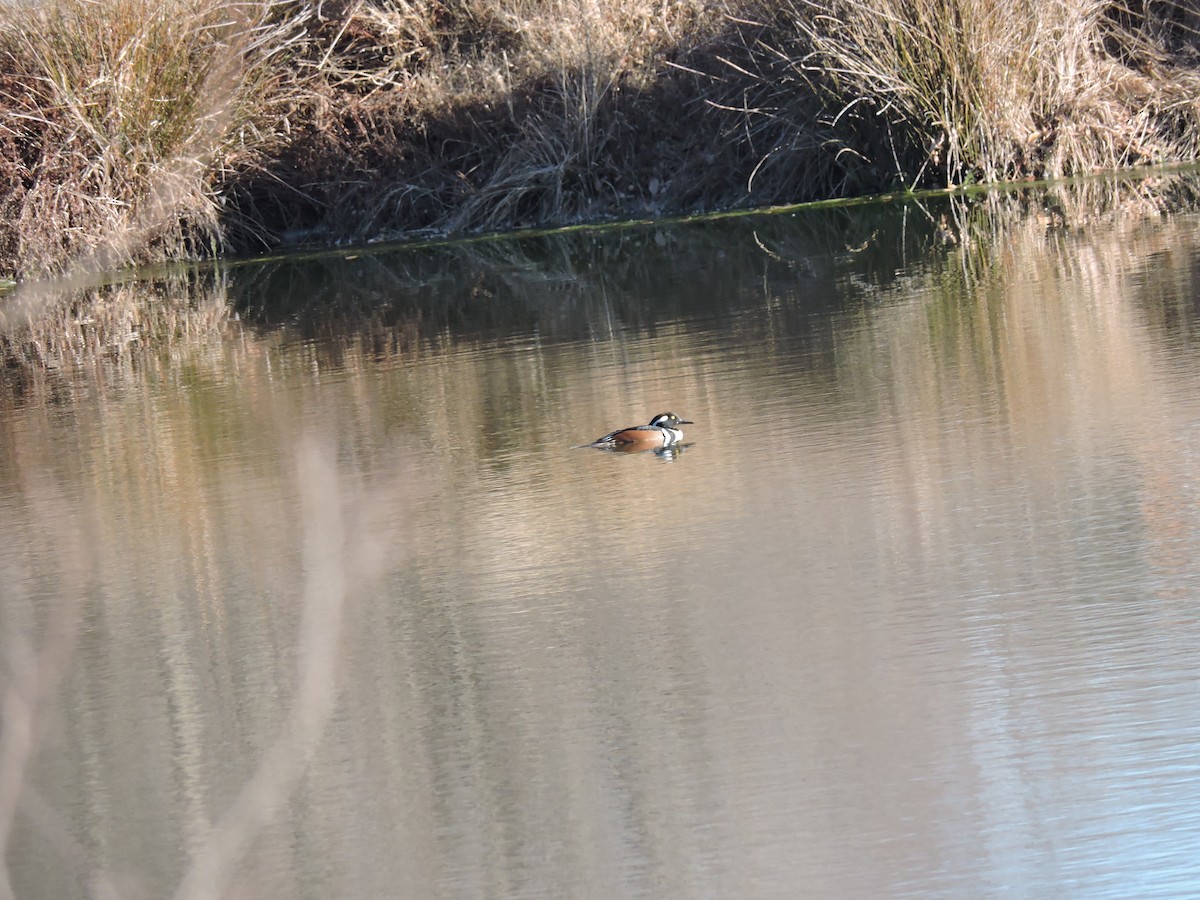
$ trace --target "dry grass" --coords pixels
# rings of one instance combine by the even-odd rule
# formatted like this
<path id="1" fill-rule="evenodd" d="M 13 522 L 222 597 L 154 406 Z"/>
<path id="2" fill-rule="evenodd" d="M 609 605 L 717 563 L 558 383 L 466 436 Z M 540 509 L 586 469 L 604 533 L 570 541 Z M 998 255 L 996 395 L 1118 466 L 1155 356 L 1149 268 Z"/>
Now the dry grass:
<path id="1" fill-rule="evenodd" d="M 754 125 L 783 149 L 807 123 L 824 132 L 826 146 L 835 147 L 848 181 L 841 190 L 853 190 L 857 184 L 912 187 L 930 183 L 994 182 L 1023 177 L 1051 177 L 1196 157 L 1200 118 L 1200 82 L 1193 69 L 1199 45 L 1190 8 L 1181 4 L 1155 4 L 1138 17 L 1118 14 L 1119 7 L 1096 0 L 1010 3 L 1005 0 L 890 0 L 886 2 L 789 0 L 776 14 L 768 38 L 750 51 L 766 93 L 779 97 L 770 86 L 788 80 L 809 90 L 770 107 Z M 813 115 L 811 97 L 821 100 L 821 111 Z"/>
<path id="2" fill-rule="evenodd" d="M 785 0 L 332 0 L 320 3 L 261 0 L 48 0 L 13 7 L 0 26 L 0 274 L 23 278 L 79 266 L 92 272 L 146 259 L 253 249 L 289 242 L 339 242 L 703 211 L 909 187 L 1065 174 L 1144 163 L 1196 159 L 1200 93 L 1196 10 L 1190 4 L 1165 3 L 1126 8 L 1092 0 L 872 0 Z"/>
<path id="3" fill-rule="evenodd" d="M 208 253 L 224 249 L 227 210 L 221 192 L 227 174 L 255 160 L 277 143 L 278 133 L 262 129 L 278 112 L 290 89 L 283 64 L 296 45 L 305 14 L 281 18 L 271 4 L 177 0 L 165 5 L 149 0 L 52 0 L 17 7 L 0 23 L 0 58 L 6 60 L 0 80 L 0 181 L 4 186 L 1 212 L 10 224 L 0 231 L 0 268 L 21 274 L 61 272 L 70 266 L 102 271 L 140 257 Z"/>

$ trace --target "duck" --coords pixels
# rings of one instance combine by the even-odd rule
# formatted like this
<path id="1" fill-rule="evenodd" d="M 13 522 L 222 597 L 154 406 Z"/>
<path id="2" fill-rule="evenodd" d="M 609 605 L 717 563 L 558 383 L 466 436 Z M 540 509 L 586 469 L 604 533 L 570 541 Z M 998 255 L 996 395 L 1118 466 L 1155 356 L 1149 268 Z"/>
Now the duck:
<path id="1" fill-rule="evenodd" d="M 680 426 L 694 423 L 689 420 L 683 419 L 671 412 L 655 415 L 648 424 L 632 426 L 613 431 L 590 443 L 582 446 L 611 449 L 660 449 L 676 446 L 683 440 L 683 433 Z"/>

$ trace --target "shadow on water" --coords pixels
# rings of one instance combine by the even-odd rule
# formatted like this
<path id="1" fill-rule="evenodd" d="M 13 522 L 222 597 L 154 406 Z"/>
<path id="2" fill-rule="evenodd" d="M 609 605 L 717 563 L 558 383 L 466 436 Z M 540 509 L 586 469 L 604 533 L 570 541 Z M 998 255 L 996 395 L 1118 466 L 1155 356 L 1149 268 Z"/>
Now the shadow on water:
<path id="1" fill-rule="evenodd" d="M 575 231 L 450 244 L 286 257 L 239 268 L 229 282 L 229 300 L 242 318 L 264 327 L 288 326 L 303 340 L 359 338 L 383 349 L 399 332 L 427 340 L 490 341 L 524 333 L 549 341 L 602 340 L 618 329 L 650 333 L 663 325 L 722 317 L 732 308 L 759 305 L 764 294 L 773 298 L 779 315 L 816 313 L 879 301 L 893 283 L 915 272 L 943 265 L 969 286 L 985 273 L 1004 233 L 1032 222 L 1049 234 L 1085 227 L 1115 215 L 1155 215 L 1192 207 L 1200 190 L 1199 174 L 1180 173 L 1158 178 L 1132 177 L 1052 186 L 1020 187 L 961 195 L 935 195 L 904 203 L 884 202 L 612 229 Z"/>
<path id="2" fill-rule="evenodd" d="M 573 232 L 426 248 L 412 247 L 366 255 L 279 260 L 239 272 L 231 288 L 231 299 L 244 317 L 267 326 L 290 324 L 305 338 L 344 336 L 415 325 L 423 337 L 447 336 L 460 341 L 495 340 L 514 334 L 535 334 L 546 340 L 576 341 L 604 338 L 615 328 L 645 332 L 686 319 L 703 319 L 761 295 L 762 282 L 780 275 L 805 279 L 817 286 L 832 276 L 837 255 L 847 252 L 846 235 L 869 234 L 878 212 L 852 216 L 842 213 L 712 221 L 665 227 L 649 225 L 601 233 Z M 810 311 L 837 303 L 831 294 L 817 291 L 790 299 Z"/>

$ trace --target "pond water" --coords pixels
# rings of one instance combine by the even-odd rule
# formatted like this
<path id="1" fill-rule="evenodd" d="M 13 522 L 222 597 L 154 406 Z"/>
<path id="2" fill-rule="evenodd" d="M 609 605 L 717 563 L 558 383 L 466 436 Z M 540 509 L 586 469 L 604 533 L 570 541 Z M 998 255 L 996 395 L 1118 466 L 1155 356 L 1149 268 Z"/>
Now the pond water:
<path id="1" fill-rule="evenodd" d="M 5 376 L 0 418 L 0 844 L 7 847 L 2 896 L 415 898 L 1170 897 L 1200 894 L 1200 291 L 1200 216 L 1180 186 L 1140 181 L 1027 192 L 437 247 L 348 252 L 228 266 L 170 283 L 236 313 L 159 351 L 121 352 L 60 372 Z M 575 446 L 668 410 L 692 421 L 677 452 L 618 454 Z"/>

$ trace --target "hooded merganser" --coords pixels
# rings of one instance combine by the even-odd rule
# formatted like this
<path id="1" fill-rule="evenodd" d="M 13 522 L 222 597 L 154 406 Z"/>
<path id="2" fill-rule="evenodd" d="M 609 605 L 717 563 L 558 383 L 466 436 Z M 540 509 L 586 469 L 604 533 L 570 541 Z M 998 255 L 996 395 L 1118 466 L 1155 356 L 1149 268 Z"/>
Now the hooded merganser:
<path id="1" fill-rule="evenodd" d="M 657 415 L 648 424 L 629 427 L 612 432 L 585 446 L 602 448 L 625 449 L 648 449 L 672 447 L 682 441 L 683 434 L 679 427 L 684 424 L 694 424 L 689 420 L 683 420 L 673 413 L 668 412 Z"/>

